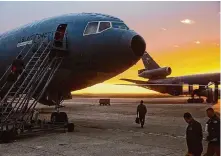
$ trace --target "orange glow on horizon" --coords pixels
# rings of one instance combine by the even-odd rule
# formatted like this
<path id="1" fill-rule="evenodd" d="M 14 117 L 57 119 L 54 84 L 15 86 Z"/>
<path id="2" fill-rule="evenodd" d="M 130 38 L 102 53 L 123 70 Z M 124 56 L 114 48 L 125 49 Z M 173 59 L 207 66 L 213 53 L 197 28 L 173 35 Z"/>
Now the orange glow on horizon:
<path id="1" fill-rule="evenodd" d="M 73 92 L 71 93 L 78 94 L 82 94 L 86 93 L 87 95 L 87 93 L 92 94 L 122 94 L 122 93 L 127 94 L 139 93 L 140 94 L 152 93 L 156 93 L 156 92 L 148 90 L 147 89 L 134 86 L 118 85 L 102 83 L 98 84 L 97 84 L 91 87 L 88 87 L 88 88 Z"/>

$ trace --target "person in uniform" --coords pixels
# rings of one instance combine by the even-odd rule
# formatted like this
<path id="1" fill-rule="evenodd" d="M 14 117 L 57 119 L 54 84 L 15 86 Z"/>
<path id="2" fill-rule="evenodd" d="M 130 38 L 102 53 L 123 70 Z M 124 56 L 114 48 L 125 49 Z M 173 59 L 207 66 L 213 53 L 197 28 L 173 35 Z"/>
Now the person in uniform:
<path id="1" fill-rule="evenodd" d="M 25 67 L 24 63 L 22 59 L 22 55 L 20 55 L 13 61 L 11 71 L 17 75 L 18 77 L 20 75 Z"/>
<path id="2" fill-rule="evenodd" d="M 188 150 L 188 154 L 187 152 L 186 156 L 201 156 L 201 155 L 203 151 L 202 141 L 203 137 L 202 128 L 201 124 L 197 121 L 193 119 L 192 115 L 188 112 L 184 114 L 184 119 L 188 124 L 188 126 L 186 130 L 186 139 Z"/>
<path id="3" fill-rule="evenodd" d="M 139 115 L 140 124 L 141 122 L 141 127 L 143 128 L 145 121 L 145 116 L 147 112 L 146 106 L 143 104 L 143 100 L 142 99 L 140 103 L 137 107 L 137 118 Z"/>
<path id="4" fill-rule="evenodd" d="M 214 156 L 215 153 L 217 155 L 215 156 L 220 156 L 220 121 L 219 116 L 218 118 L 213 109 L 214 108 L 209 108 L 205 111 L 207 112 L 207 117 L 208 115 L 209 119 L 206 124 L 207 124 L 207 128 L 208 134 L 207 139 L 206 139 L 208 142 L 207 152 L 205 156 Z"/>

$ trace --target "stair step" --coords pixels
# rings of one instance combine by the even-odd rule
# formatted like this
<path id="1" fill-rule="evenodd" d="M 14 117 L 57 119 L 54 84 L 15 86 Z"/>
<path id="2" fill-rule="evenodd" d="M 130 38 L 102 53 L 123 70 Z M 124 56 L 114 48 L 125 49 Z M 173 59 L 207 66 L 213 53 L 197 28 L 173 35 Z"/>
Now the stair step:
<path id="1" fill-rule="evenodd" d="M 5 112 L 8 110 L 2 111 L 0 107 L 0 115 L 1 113 L 1 112 L 5 115 L 1 117 L 0 116 L 0 120 L 4 118 L 8 121 L 6 122 L 13 122 L 16 120 L 21 118 L 22 117 L 21 114 L 24 110 L 23 108 L 17 107 L 13 107 L 16 106 L 18 102 L 18 106 L 21 104 L 22 105 L 24 104 L 20 102 L 24 101 L 22 100 L 28 100 L 28 102 L 33 100 L 33 98 L 27 99 L 28 93 L 31 93 L 27 91 L 24 89 L 29 90 L 30 87 L 26 87 L 30 84 L 30 86 L 34 86 L 38 84 L 40 81 L 41 80 L 40 73 L 42 73 L 43 68 L 38 68 L 41 66 L 43 66 L 46 70 L 45 65 L 50 65 L 52 66 L 51 62 L 47 62 L 48 58 L 49 59 L 48 55 L 50 51 L 50 49 L 43 47 L 39 47 L 40 50 L 33 54 L 30 59 L 29 62 L 24 70 L 24 73 L 22 77 L 19 77 L 18 81 L 15 82 L 14 86 L 10 91 L 8 95 L 8 97 L 6 97 L 8 103 L 13 105 L 12 106 L 9 106 L 8 109 L 11 110 L 13 109 L 14 111 L 18 109 L 18 111 L 16 112 L 12 112 L 12 113 L 9 118 L 6 118 L 8 114 L 3 112 Z M 61 62 L 56 62 L 61 60 L 59 59 L 54 58 L 57 66 L 58 68 Z M 40 82 L 46 82 L 46 80 L 44 80 Z M 43 71 L 46 72 L 48 72 L 48 70 Z M 40 77 L 40 79 L 38 80 L 36 79 Z M 32 78 L 35 81 L 31 81 Z M 32 111 L 32 108 L 29 110 Z M 55 70 L 56 68 L 52 69 Z M 43 61 L 46 60 L 45 62 Z M 35 93 L 38 94 L 40 93 Z M 16 97 L 15 95 L 16 93 Z"/>

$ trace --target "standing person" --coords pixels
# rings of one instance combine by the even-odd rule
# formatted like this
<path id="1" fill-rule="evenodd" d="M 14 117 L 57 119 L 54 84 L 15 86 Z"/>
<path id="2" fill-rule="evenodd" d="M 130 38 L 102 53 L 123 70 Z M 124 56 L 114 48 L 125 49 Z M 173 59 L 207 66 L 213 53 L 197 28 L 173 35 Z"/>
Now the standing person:
<path id="1" fill-rule="evenodd" d="M 219 116 L 218 118 L 213 109 L 214 108 L 209 108 L 205 111 L 207 112 L 207 117 L 208 115 L 209 119 L 207 122 L 207 125 L 208 129 L 207 127 L 208 134 L 207 139 L 208 143 L 207 152 L 206 156 L 214 156 L 215 153 L 217 155 L 215 156 L 220 156 L 220 121 Z"/>
<path id="2" fill-rule="evenodd" d="M 4 98 L 10 88 L 16 80 L 17 78 L 14 72 L 10 72 L 6 79 L 6 82 L 2 88 L 0 88 L 0 101 Z M 4 103 L 7 103 L 7 98 L 5 98 Z"/>
<path id="3" fill-rule="evenodd" d="M 11 69 L 13 73 L 16 73 L 14 74 L 18 77 L 22 72 L 25 67 L 24 63 L 22 59 L 22 55 L 20 55 L 13 61 L 12 65 L 12 69 Z"/>
<path id="4" fill-rule="evenodd" d="M 184 114 L 184 119 L 188 124 L 188 126 L 186 130 L 186 139 L 188 150 L 188 154 L 187 152 L 186 156 L 201 156 L 202 152 L 203 152 L 202 139 L 203 138 L 202 127 L 200 123 L 193 119 L 192 115 L 188 112 Z"/>
<path id="5" fill-rule="evenodd" d="M 140 120 L 141 126 L 143 128 L 145 121 L 145 116 L 147 112 L 146 106 L 143 104 L 143 100 L 142 99 L 140 103 L 137 107 L 137 117 L 138 115 Z"/>

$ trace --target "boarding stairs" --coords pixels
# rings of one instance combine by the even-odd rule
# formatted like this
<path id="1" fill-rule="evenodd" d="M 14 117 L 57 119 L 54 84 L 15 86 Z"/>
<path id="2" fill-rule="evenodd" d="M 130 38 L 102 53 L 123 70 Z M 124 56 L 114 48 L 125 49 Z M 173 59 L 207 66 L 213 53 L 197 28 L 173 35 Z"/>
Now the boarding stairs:
<path id="1" fill-rule="evenodd" d="M 0 102 L 0 132 L 14 130 L 22 127 L 26 124 L 31 122 L 32 120 L 33 113 L 38 102 L 43 95 L 45 91 L 62 62 L 64 56 L 58 55 L 52 55 L 52 52 L 57 48 L 53 46 L 55 41 L 46 37 L 40 41 L 34 43 L 30 46 L 26 52 L 25 51 L 27 45 L 22 49 L 18 55 L 26 53 L 23 58 L 26 60 L 29 55 L 29 58 L 23 71 L 22 72 L 13 83 L 6 81 L 7 77 L 10 73 L 11 66 L 6 70 L 5 74 L 1 77 L 0 81 L 2 85 L 0 85 L 0 92 L 2 91 L 6 92 Z M 36 51 L 31 55 L 32 48 L 37 45 L 38 46 Z M 59 51 L 63 50 L 59 46 Z"/>

